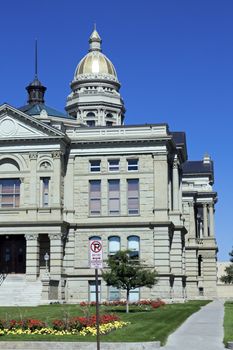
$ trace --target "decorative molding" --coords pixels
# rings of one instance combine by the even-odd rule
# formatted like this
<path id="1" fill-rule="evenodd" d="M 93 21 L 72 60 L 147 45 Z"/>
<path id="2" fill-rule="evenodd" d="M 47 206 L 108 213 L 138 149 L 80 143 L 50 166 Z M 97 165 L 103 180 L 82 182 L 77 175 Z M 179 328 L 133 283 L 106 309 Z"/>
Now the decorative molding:
<path id="1" fill-rule="evenodd" d="M 34 240 L 38 240 L 39 234 L 29 233 L 31 234 L 26 234 L 24 235 L 26 240 L 29 241 Z"/>
<path id="2" fill-rule="evenodd" d="M 62 155 L 62 152 L 60 151 L 53 151 L 52 153 L 52 157 L 55 159 L 60 159 Z"/>
<path id="3" fill-rule="evenodd" d="M 62 240 L 63 238 L 63 234 L 61 233 L 49 233 L 48 235 L 50 240 Z"/>
<path id="4" fill-rule="evenodd" d="M 32 160 L 36 160 L 38 157 L 38 153 L 36 152 L 29 152 L 29 159 Z"/>

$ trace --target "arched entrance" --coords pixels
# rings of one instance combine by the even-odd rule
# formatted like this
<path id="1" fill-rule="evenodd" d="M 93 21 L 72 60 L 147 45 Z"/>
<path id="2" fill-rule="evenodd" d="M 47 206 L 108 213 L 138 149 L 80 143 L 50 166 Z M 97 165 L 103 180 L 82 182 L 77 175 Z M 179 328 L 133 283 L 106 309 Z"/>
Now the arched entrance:
<path id="1" fill-rule="evenodd" d="M 0 273 L 26 273 L 26 241 L 24 235 L 2 235 L 0 238 Z"/>

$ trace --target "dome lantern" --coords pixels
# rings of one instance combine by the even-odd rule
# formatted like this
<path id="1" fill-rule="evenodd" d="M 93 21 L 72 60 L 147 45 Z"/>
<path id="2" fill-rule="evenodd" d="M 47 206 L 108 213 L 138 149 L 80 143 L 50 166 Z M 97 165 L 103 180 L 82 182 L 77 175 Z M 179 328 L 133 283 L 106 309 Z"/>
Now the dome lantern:
<path id="1" fill-rule="evenodd" d="M 101 45 L 102 41 L 96 29 L 94 29 L 89 39 L 89 42 L 90 46 L 89 51 L 101 51 Z"/>

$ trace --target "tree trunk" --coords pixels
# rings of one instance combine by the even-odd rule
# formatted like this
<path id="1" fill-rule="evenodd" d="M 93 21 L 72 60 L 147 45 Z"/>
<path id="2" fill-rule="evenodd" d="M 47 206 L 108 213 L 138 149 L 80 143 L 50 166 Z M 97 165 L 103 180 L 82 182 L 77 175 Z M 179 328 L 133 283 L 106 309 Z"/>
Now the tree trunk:
<path id="1" fill-rule="evenodd" d="M 129 291 L 127 288 L 126 297 L 126 313 L 129 313 Z"/>

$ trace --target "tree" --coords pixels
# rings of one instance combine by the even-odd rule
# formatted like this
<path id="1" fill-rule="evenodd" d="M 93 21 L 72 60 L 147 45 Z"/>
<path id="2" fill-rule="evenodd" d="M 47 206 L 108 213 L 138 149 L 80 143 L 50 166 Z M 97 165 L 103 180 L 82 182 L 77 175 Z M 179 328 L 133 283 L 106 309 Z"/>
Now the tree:
<path id="1" fill-rule="evenodd" d="M 108 257 L 107 263 L 110 270 L 102 271 L 102 276 L 108 286 L 113 286 L 119 289 L 126 290 L 126 312 L 129 313 L 129 296 L 130 290 L 141 287 L 146 287 L 150 288 L 157 283 L 157 272 L 154 270 L 148 269 L 142 264 L 138 258 L 133 256 L 129 250 L 122 250 L 124 251 L 119 251 L 114 255 Z"/>
<path id="2" fill-rule="evenodd" d="M 230 256 L 230 260 L 231 264 L 225 268 L 225 275 L 221 276 L 220 280 L 226 284 L 233 284 L 233 248 L 232 250 L 229 254 Z"/>

